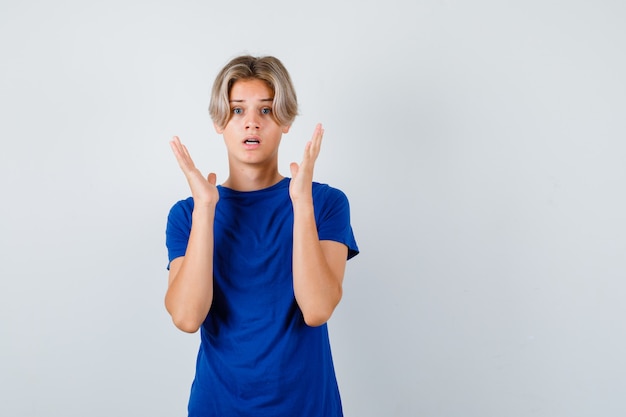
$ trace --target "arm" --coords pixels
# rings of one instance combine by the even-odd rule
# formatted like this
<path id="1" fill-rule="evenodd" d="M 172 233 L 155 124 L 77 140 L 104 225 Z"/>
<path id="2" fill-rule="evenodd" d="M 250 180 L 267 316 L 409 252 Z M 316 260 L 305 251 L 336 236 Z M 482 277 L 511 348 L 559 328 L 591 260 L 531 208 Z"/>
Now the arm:
<path id="1" fill-rule="evenodd" d="M 347 257 L 348 248 L 342 243 L 331 241 L 319 241 L 314 214 L 312 195 L 312 182 L 314 163 L 319 154 L 323 132 L 321 125 L 317 125 L 312 139 L 306 146 L 303 160 L 299 167 L 295 162 L 291 164 L 292 180 L 290 186 L 290 192 L 294 213 L 293 248 L 293 279 L 295 298 L 303 314 L 305 322 L 310 326 L 319 326 L 328 321 L 342 296 L 342 285 Z"/>
<path id="2" fill-rule="evenodd" d="M 216 176 L 212 172 L 206 180 L 195 166 L 185 146 L 175 137 L 171 142 L 172 149 L 180 166 L 186 177 L 191 189 L 194 200 L 194 209 L 192 215 L 192 226 L 185 256 L 174 259 L 170 264 L 167 292 L 165 298 L 165 306 L 177 328 L 192 333 L 198 330 L 209 311 L 212 302 L 213 292 L 213 228 L 216 204 L 219 199 L 219 194 L 216 187 Z"/>

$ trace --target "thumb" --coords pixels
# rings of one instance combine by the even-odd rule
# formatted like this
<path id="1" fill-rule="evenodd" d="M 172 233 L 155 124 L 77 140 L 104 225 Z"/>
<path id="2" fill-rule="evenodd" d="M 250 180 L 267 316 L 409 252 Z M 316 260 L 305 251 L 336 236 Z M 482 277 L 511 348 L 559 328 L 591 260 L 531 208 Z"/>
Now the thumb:
<path id="1" fill-rule="evenodd" d="M 216 185 L 216 174 L 214 173 L 209 173 L 207 177 L 208 182 L 212 185 Z"/>
<path id="2" fill-rule="evenodd" d="M 293 162 L 290 165 L 290 169 L 292 177 L 293 178 L 295 178 L 299 170 L 299 167 L 297 163 Z"/>

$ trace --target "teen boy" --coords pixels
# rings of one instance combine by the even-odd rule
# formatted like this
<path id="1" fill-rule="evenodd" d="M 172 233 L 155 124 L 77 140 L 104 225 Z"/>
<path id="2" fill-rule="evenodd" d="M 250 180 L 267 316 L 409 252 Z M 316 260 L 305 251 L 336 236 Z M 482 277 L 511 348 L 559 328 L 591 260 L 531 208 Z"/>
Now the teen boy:
<path id="1" fill-rule="evenodd" d="M 348 199 L 340 190 L 313 181 L 314 164 L 319 154 L 324 131 L 321 125 L 316 126 L 311 140 L 306 144 L 302 163 L 290 165 L 291 179 L 278 172 L 278 152 L 282 135 L 287 133 L 297 114 L 297 99 L 289 74 L 280 61 L 274 57 L 241 56 L 230 61 L 220 72 L 214 82 L 209 109 L 216 131 L 223 136 L 228 155 L 229 175 L 219 186 L 214 173 L 204 177 L 194 164 L 186 148 L 176 136 L 171 142 L 172 150 L 189 184 L 192 196 L 175 204 L 168 217 L 166 237 L 169 259 L 169 283 L 164 303 L 176 326 L 186 332 L 200 331 L 201 340 L 188 408 L 190 416 L 342 417 L 341 402 L 334 371 L 326 323 L 340 300 L 346 261 L 358 253 L 350 222 Z"/>

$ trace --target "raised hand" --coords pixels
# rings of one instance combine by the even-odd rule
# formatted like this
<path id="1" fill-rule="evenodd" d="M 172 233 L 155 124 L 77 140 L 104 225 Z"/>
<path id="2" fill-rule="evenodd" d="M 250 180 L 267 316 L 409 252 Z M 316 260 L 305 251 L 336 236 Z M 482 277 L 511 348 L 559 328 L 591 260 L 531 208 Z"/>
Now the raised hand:
<path id="1" fill-rule="evenodd" d="M 216 173 L 209 173 L 206 179 L 196 167 L 186 147 L 182 144 L 176 135 L 170 142 L 170 145 L 179 165 L 185 176 L 189 184 L 194 201 L 194 206 L 215 206 L 219 199 L 219 193 L 216 187 Z"/>
<path id="2" fill-rule="evenodd" d="M 300 165 L 294 162 L 290 163 L 290 167 L 292 178 L 289 190 L 292 203 L 304 201 L 312 203 L 312 186 L 314 167 L 315 163 L 320 151 L 324 130 L 321 124 L 317 124 L 311 140 L 306 144 L 303 158 Z"/>

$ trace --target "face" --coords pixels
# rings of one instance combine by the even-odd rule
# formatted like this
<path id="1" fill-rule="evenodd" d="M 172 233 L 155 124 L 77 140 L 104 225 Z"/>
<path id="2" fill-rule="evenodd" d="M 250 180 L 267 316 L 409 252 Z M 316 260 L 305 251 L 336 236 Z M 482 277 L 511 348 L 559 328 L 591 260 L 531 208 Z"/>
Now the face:
<path id="1" fill-rule="evenodd" d="M 231 163 L 253 164 L 276 163 L 278 155 L 278 148 L 283 133 L 289 132 L 289 126 L 282 126 L 278 124 L 272 115 L 272 104 L 274 97 L 272 90 L 264 81 L 257 79 L 237 80 L 232 86 L 229 99 L 231 115 L 230 119 L 224 128 L 215 126 L 217 133 L 223 134 L 229 157 Z"/>

